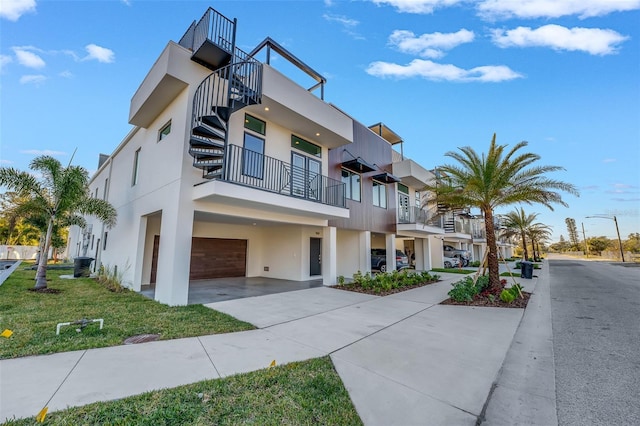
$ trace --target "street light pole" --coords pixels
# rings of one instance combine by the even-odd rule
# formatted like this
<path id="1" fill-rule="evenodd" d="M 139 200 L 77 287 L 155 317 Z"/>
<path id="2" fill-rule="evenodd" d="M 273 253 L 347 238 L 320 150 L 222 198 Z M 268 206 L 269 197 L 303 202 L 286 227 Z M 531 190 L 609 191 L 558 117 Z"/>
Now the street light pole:
<path id="1" fill-rule="evenodd" d="M 615 225 L 617 233 L 619 243 L 619 247 L 622 260 L 623 264 L 625 262 L 623 249 L 619 231 L 618 226 L 617 219 L 615 215 L 614 214 L 613 218 Z"/>
<path id="2" fill-rule="evenodd" d="M 616 229 L 618 241 L 619 243 L 619 249 L 621 256 L 622 262 L 624 263 L 625 262 L 623 249 L 620 235 L 616 216 L 614 214 L 612 218 L 608 216 L 601 215 L 603 216 L 588 216 L 585 218 L 600 218 L 611 219 L 614 221 Z"/>
<path id="3" fill-rule="evenodd" d="M 583 234 L 583 236 L 585 248 L 586 257 L 589 258 L 589 253 L 588 246 L 586 238 L 585 229 L 584 230 L 584 225 L 585 224 L 581 223 Z"/>

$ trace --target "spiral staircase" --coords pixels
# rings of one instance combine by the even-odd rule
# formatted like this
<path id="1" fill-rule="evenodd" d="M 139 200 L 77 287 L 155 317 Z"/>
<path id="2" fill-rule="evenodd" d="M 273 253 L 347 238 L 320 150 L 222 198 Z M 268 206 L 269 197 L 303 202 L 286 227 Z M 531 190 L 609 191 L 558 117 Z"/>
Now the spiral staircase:
<path id="1" fill-rule="evenodd" d="M 212 73 L 203 80 L 195 91 L 193 102 L 189 153 L 193 158 L 193 166 L 202 170 L 204 179 L 224 178 L 226 153 L 228 142 L 227 132 L 229 119 L 233 113 L 248 106 L 261 103 L 262 64 L 235 46 L 236 20 L 230 20 L 210 7 L 200 20 L 192 24 L 178 44 L 193 50 L 192 60 L 212 70 Z"/>

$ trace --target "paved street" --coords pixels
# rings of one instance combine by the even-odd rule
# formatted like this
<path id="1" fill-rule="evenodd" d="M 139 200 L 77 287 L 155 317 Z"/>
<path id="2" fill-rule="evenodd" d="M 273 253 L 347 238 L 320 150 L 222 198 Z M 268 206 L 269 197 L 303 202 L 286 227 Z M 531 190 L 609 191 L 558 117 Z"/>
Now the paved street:
<path id="1" fill-rule="evenodd" d="M 556 376 L 557 412 L 559 425 L 640 425 L 640 267 L 622 266 L 613 262 L 593 262 L 570 259 L 551 260 L 549 260 L 551 288 L 551 305 Z"/>

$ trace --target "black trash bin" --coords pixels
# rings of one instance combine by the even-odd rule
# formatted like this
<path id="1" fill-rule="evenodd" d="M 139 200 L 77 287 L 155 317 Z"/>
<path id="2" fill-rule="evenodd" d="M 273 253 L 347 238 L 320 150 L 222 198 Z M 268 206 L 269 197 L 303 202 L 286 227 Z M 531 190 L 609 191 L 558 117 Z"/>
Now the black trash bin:
<path id="1" fill-rule="evenodd" d="M 90 277 L 90 266 L 94 258 L 88 257 L 76 257 L 74 260 L 74 278 L 83 277 Z"/>
<path id="2" fill-rule="evenodd" d="M 522 261 L 521 264 L 521 278 L 530 279 L 532 279 L 533 275 L 533 263 L 528 261 Z"/>

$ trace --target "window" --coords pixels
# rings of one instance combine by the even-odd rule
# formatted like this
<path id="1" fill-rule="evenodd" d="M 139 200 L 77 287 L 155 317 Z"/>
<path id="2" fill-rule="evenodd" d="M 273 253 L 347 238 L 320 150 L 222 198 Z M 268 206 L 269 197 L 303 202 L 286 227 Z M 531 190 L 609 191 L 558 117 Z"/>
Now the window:
<path id="1" fill-rule="evenodd" d="M 158 141 L 160 141 L 167 137 L 170 134 L 171 130 L 171 120 L 161 128 L 159 132 Z"/>
<path id="2" fill-rule="evenodd" d="M 358 174 L 342 168 L 342 175 L 341 179 L 345 186 L 345 198 L 350 199 L 356 201 L 361 201 L 361 176 Z"/>
<path id="3" fill-rule="evenodd" d="M 259 119 L 248 114 L 245 114 L 245 121 L 244 126 L 245 128 L 253 131 L 262 135 L 266 135 L 266 123 Z"/>
<path id="4" fill-rule="evenodd" d="M 264 169 L 264 140 L 245 132 L 244 139 L 243 159 L 242 170 L 243 175 L 253 177 L 259 179 L 263 179 Z"/>
<path id="5" fill-rule="evenodd" d="M 387 208 L 387 203 L 386 186 L 383 184 L 373 180 L 373 205 L 383 208 Z"/>
<path id="6" fill-rule="evenodd" d="M 108 232 L 104 232 L 103 245 L 103 251 L 106 250 L 107 246 L 107 240 Z"/>
<path id="7" fill-rule="evenodd" d="M 103 192 L 103 200 L 106 200 L 107 198 L 108 179 L 109 178 L 105 179 L 105 186 Z"/>
<path id="8" fill-rule="evenodd" d="M 96 186 L 95 191 L 93 198 L 98 198 L 98 196 L 99 188 L 97 187 Z"/>
<path id="9" fill-rule="evenodd" d="M 321 163 L 314 159 L 292 152 L 292 161 L 291 190 L 293 195 L 314 200 L 320 200 L 322 189 Z"/>
<path id="10" fill-rule="evenodd" d="M 321 157 L 321 153 L 322 151 L 321 147 L 305 140 L 294 135 L 292 135 L 291 140 L 291 145 L 292 147 L 300 150 L 317 157 Z"/>
<path id="11" fill-rule="evenodd" d="M 140 151 L 140 147 L 139 149 L 135 151 L 134 156 L 133 170 L 132 177 L 132 186 L 136 185 L 138 181 L 138 175 L 139 163 Z"/>
<path id="12" fill-rule="evenodd" d="M 91 250 L 93 250 L 94 246 L 94 237 L 95 237 L 92 233 L 91 238 Z"/>
<path id="13" fill-rule="evenodd" d="M 421 207 L 421 193 L 418 191 L 416 191 L 415 194 L 415 206 L 417 207 Z"/>
<path id="14" fill-rule="evenodd" d="M 407 186 L 403 184 L 399 183 L 397 185 L 398 191 L 405 194 L 409 194 L 409 190 Z"/>

